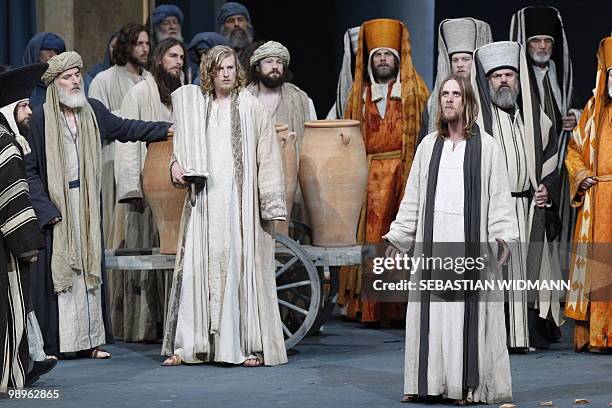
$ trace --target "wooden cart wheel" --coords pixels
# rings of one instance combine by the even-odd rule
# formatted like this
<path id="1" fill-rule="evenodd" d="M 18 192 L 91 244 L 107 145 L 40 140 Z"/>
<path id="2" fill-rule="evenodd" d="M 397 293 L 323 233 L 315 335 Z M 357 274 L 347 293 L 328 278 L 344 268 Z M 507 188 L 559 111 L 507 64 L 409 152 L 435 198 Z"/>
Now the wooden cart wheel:
<path id="1" fill-rule="evenodd" d="M 281 234 L 276 234 L 276 248 L 275 252 L 276 264 L 276 274 L 277 294 L 282 325 L 287 350 L 293 347 L 308 333 L 314 322 L 320 309 L 321 297 L 321 285 L 318 272 L 307 253 L 295 241 Z"/>

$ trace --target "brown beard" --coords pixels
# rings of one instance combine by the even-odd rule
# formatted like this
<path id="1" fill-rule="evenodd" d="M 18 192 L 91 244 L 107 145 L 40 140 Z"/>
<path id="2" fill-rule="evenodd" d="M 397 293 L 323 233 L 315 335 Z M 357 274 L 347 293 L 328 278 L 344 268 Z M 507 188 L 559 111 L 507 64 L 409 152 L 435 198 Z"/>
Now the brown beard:
<path id="1" fill-rule="evenodd" d="M 260 82 L 268 88 L 275 88 L 282 85 L 286 82 L 287 78 L 287 71 L 283 71 L 283 73 L 277 77 L 273 78 L 267 75 L 263 75 L 260 71 L 256 71 L 255 75 L 256 77 L 256 82 Z"/>
<path id="2" fill-rule="evenodd" d="M 157 84 L 160 95 L 160 99 L 163 104 L 169 107 L 172 107 L 171 93 L 178 89 L 182 85 L 181 83 L 180 76 L 176 76 L 167 72 L 162 68 L 154 71 L 154 78 Z"/>

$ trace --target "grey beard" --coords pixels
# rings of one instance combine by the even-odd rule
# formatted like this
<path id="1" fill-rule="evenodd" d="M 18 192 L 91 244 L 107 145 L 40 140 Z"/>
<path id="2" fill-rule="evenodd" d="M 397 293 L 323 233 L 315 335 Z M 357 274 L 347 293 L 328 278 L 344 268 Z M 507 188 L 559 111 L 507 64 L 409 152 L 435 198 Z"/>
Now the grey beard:
<path id="1" fill-rule="evenodd" d="M 612 97 L 612 84 L 608 85 L 608 95 L 611 99 Z"/>
<path id="2" fill-rule="evenodd" d="M 514 107 L 516 103 L 519 92 L 518 85 L 510 89 L 504 88 L 497 90 L 494 89 L 490 83 L 489 85 L 490 97 L 492 102 L 497 106 L 503 109 L 509 109 Z"/>
<path id="3" fill-rule="evenodd" d="M 221 34 L 229 39 L 232 48 L 236 49 L 240 49 L 244 48 L 248 45 L 253 42 L 254 34 L 253 27 L 249 24 L 247 28 L 246 32 L 241 30 L 229 30 L 223 27 Z"/>
<path id="4" fill-rule="evenodd" d="M 174 35 L 167 35 L 163 33 L 157 28 L 156 27 L 155 34 L 155 38 L 157 43 L 158 43 L 167 38 L 171 37 L 176 39 L 181 42 L 183 42 L 183 37 L 181 32 L 178 33 Z"/>
<path id="5" fill-rule="evenodd" d="M 86 97 L 82 89 L 77 90 L 77 94 L 70 94 L 66 92 L 61 88 L 57 86 L 58 95 L 60 103 L 65 106 L 72 109 L 84 107 L 87 101 Z"/>
<path id="6" fill-rule="evenodd" d="M 546 52 L 541 53 L 535 52 L 529 52 L 530 58 L 535 62 L 539 64 L 546 64 L 550 60 L 551 56 L 552 55 Z"/>

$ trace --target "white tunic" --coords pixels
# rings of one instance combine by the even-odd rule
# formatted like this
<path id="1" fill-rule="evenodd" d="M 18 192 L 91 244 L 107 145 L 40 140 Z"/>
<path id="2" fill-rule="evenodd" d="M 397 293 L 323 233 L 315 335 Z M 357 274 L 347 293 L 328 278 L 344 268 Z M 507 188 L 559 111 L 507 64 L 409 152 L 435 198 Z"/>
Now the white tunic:
<path id="1" fill-rule="evenodd" d="M 429 351 L 428 362 L 428 395 L 442 395 L 454 399 L 462 399 L 463 353 L 463 342 L 458 340 L 463 338 L 464 314 L 464 303 L 451 301 L 432 301 L 430 305 Z M 466 142 L 461 140 L 455 147 L 451 140 L 445 140 L 439 167 L 434 207 L 433 242 L 464 242 L 464 217 L 463 213 L 464 199 L 463 164 Z"/>
<path id="2" fill-rule="evenodd" d="M 87 286 L 84 273 L 74 274 L 72 287 L 66 292 L 58 293 L 59 334 L 60 340 L 60 352 L 74 352 L 90 349 L 105 344 L 105 333 L 102 315 L 101 296 L 102 284 L 95 289 Z M 69 182 L 79 180 L 78 136 L 74 133 L 74 139 L 65 121 L 61 121 L 65 158 L 65 166 Z M 76 252 L 80 252 L 80 225 L 79 210 L 80 202 L 79 187 L 69 189 L 69 203 L 72 213 L 77 247 Z"/>

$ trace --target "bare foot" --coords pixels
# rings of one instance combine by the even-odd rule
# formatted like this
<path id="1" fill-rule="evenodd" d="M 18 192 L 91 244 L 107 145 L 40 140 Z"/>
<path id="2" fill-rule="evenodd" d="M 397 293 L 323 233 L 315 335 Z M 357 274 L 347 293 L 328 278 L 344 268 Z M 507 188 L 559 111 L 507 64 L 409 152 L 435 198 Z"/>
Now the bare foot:
<path id="1" fill-rule="evenodd" d="M 180 366 L 182 362 L 181 358 L 180 356 L 175 354 L 163 361 L 162 366 Z"/>
<path id="2" fill-rule="evenodd" d="M 250 358 L 246 360 L 245 360 L 242 365 L 245 367 L 258 367 L 263 365 L 263 361 L 259 358 Z"/>
<path id="3" fill-rule="evenodd" d="M 111 354 L 104 350 L 100 348 L 96 348 L 92 349 L 90 354 L 90 358 L 95 359 L 109 359 L 111 356 Z"/>

